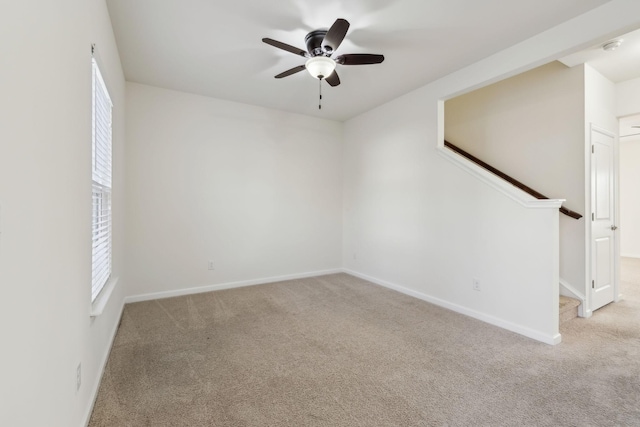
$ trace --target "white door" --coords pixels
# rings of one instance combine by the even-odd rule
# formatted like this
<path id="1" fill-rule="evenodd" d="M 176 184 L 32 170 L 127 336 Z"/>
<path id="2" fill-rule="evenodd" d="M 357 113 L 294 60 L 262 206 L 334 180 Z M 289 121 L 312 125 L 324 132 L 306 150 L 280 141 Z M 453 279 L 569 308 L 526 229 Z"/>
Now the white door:
<path id="1" fill-rule="evenodd" d="M 615 196 L 614 185 L 615 181 L 614 156 L 614 135 L 592 128 L 591 133 L 592 152 L 591 157 L 591 204 L 592 208 L 591 225 L 591 268 L 592 276 L 590 305 L 592 310 L 598 309 L 614 300 L 615 290 L 615 229 Z"/>

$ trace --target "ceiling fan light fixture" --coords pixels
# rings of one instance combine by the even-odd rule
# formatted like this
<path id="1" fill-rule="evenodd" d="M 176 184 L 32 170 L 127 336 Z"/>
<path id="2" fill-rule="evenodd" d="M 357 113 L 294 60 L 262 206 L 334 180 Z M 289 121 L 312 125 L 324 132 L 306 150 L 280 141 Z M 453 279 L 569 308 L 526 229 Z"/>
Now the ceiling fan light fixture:
<path id="1" fill-rule="evenodd" d="M 328 57 L 322 56 L 314 56 L 316 57 L 309 58 L 305 64 L 305 67 L 310 74 L 315 78 L 322 79 L 329 77 L 334 71 L 336 67 L 336 62 L 332 59 Z"/>

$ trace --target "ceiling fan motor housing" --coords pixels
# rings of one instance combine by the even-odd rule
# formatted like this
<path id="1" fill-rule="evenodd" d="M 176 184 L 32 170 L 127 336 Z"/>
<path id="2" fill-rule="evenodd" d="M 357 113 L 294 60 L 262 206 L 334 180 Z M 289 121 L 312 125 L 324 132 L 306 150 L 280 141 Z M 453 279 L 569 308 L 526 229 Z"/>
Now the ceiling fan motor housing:
<path id="1" fill-rule="evenodd" d="M 329 46 L 323 48 L 322 43 L 328 30 L 316 30 L 306 34 L 305 41 L 309 54 L 313 57 L 321 55 L 329 56 L 333 52 L 333 48 Z"/>

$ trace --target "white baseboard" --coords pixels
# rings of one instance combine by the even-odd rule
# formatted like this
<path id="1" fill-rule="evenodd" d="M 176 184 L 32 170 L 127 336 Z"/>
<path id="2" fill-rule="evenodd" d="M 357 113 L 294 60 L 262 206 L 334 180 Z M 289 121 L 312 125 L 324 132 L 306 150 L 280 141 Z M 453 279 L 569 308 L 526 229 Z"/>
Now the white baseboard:
<path id="1" fill-rule="evenodd" d="M 412 290 L 402 286 L 359 273 L 348 269 L 342 269 L 346 273 L 371 282 L 397 291 L 402 293 L 448 309 L 453 311 L 485 322 L 522 335 L 547 344 L 553 345 L 561 343 L 561 336 L 559 333 L 554 335 L 545 334 L 541 332 L 480 312 L 419 292 Z"/>
<path id="2" fill-rule="evenodd" d="M 243 287 L 277 282 L 339 273 L 344 271 L 339 268 L 334 269 L 278 276 L 225 283 L 212 285 L 204 285 L 168 291 L 165 291 L 129 296 L 125 298 L 125 303 L 130 303 L 188 295 L 227 289 Z"/>
<path id="3" fill-rule="evenodd" d="M 621 257 L 630 258 L 640 258 L 640 254 L 621 254 Z"/>
<path id="4" fill-rule="evenodd" d="M 121 322 L 125 304 L 123 299 L 120 306 L 119 314 L 110 334 L 110 341 L 107 349 L 103 355 L 97 375 L 94 381 L 94 386 L 90 396 L 89 406 L 84 416 L 84 421 L 83 426 L 88 427 L 97 397 L 106 366 L 110 355 L 120 323 Z"/>

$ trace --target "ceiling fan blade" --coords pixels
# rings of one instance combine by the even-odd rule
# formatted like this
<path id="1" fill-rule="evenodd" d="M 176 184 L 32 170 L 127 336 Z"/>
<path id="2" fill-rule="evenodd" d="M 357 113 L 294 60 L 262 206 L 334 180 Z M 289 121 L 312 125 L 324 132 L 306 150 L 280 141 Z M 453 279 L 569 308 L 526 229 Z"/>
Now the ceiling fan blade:
<path id="1" fill-rule="evenodd" d="M 376 64 L 380 63 L 384 61 L 384 56 L 377 54 L 345 54 L 337 57 L 335 60 L 338 64 L 347 65 L 359 65 Z"/>
<path id="2" fill-rule="evenodd" d="M 327 32 L 324 38 L 322 43 L 322 47 L 329 53 L 335 51 L 341 43 L 345 37 L 350 25 L 349 22 L 344 19 L 337 19 L 331 27 Z"/>
<path id="3" fill-rule="evenodd" d="M 296 67 L 295 67 L 281 73 L 275 76 L 275 78 L 282 78 L 299 72 L 306 69 L 305 65 L 301 65 Z"/>
<path id="4" fill-rule="evenodd" d="M 268 38 L 264 38 L 261 40 L 265 43 L 278 48 L 295 54 L 301 56 L 305 57 L 309 57 L 309 54 L 305 51 L 299 48 Z"/>
<path id="5" fill-rule="evenodd" d="M 332 74 L 329 77 L 325 78 L 325 79 L 329 85 L 330 85 L 333 87 L 337 86 L 340 84 L 340 80 L 336 70 L 334 70 Z"/>

